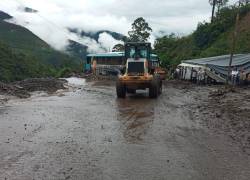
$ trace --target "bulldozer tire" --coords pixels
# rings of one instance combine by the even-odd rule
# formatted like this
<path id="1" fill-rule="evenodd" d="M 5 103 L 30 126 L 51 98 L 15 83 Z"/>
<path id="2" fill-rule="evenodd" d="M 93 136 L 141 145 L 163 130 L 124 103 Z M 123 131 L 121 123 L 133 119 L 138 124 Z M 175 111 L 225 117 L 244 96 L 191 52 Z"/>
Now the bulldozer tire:
<path id="1" fill-rule="evenodd" d="M 151 83 L 151 85 L 149 89 L 149 97 L 152 98 L 157 98 L 159 93 L 159 82 L 157 78 L 154 78 Z"/>
<path id="2" fill-rule="evenodd" d="M 116 83 L 116 87 L 117 97 L 120 98 L 125 98 L 126 96 L 126 90 L 125 85 L 124 85 L 118 81 Z"/>
<path id="3" fill-rule="evenodd" d="M 136 90 L 132 89 L 127 89 L 127 93 L 131 94 L 135 94 L 136 92 Z"/>
<path id="4" fill-rule="evenodd" d="M 159 95 L 162 94 L 162 80 L 160 80 L 159 83 Z"/>

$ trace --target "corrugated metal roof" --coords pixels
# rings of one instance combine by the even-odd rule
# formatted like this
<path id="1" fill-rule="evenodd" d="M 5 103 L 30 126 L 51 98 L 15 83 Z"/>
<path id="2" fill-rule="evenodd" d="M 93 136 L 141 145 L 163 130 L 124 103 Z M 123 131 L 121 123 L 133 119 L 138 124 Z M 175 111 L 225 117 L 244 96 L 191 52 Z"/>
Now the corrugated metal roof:
<path id="1" fill-rule="evenodd" d="M 108 53 L 100 53 L 92 54 L 88 54 L 87 57 L 121 57 L 125 56 L 125 53 L 123 52 L 110 52 Z M 157 58 L 158 56 L 155 54 L 151 54 L 151 57 Z"/>
<path id="2" fill-rule="evenodd" d="M 107 53 L 100 53 L 92 54 L 88 54 L 87 57 L 123 57 L 124 56 L 124 52 L 111 52 Z"/>
<path id="3" fill-rule="evenodd" d="M 196 65 L 205 66 L 211 69 L 222 77 L 225 78 L 227 77 L 229 64 L 230 59 L 230 55 L 223 55 L 225 56 L 220 56 L 205 58 L 182 61 L 185 63 L 192 65 Z M 250 73 L 250 54 L 237 54 L 233 56 L 232 67 L 237 67 L 238 70 L 243 70 L 247 73 Z"/>
<path id="4" fill-rule="evenodd" d="M 219 56 L 206 58 L 196 59 L 190 60 L 186 60 L 182 62 L 187 63 L 199 65 L 212 65 L 216 66 L 227 67 L 229 66 L 230 56 L 231 55 L 222 55 L 224 56 Z M 250 54 L 235 54 L 233 58 L 232 66 L 240 66 L 245 64 L 250 63 Z"/>
<path id="5" fill-rule="evenodd" d="M 185 67 L 187 67 L 200 68 L 205 66 L 191 64 L 187 63 L 182 63 L 178 66 Z"/>

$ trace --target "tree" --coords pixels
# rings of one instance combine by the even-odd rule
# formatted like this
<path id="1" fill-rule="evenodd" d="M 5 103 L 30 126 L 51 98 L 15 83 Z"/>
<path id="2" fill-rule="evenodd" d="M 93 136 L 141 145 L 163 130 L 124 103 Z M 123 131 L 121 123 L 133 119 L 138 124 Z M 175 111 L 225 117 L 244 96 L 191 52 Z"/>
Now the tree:
<path id="1" fill-rule="evenodd" d="M 123 44 L 117 44 L 113 47 L 112 52 L 119 52 L 124 51 L 124 47 L 125 48 Z"/>
<path id="2" fill-rule="evenodd" d="M 128 36 L 128 41 L 135 42 L 144 42 L 148 41 L 148 40 L 150 36 L 150 34 L 152 31 L 151 27 L 149 27 L 149 25 L 145 20 L 144 18 L 140 17 L 141 18 L 137 18 L 133 23 L 132 26 L 132 30 L 128 32 L 129 38 Z"/>
<path id="3" fill-rule="evenodd" d="M 212 7 L 212 11 L 211 22 L 215 21 L 214 20 L 215 14 L 215 10 L 217 6 L 217 13 L 220 11 L 221 7 L 225 6 L 228 2 L 230 0 L 209 0 L 209 2 Z"/>
<path id="4" fill-rule="evenodd" d="M 150 32 L 152 32 L 152 30 L 148 23 L 146 22 L 144 18 L 140 17 L 135 20 L 132 25 L 132 30 L 128 32 L 129 37 L 125 36 L 123 37 L 122 41 L 125 42 L 144 42 L 148 41 L 148 40 L 150 36 Z M 112 52 L 119 52 L 124 51 L 125 48 L 123 44 L 117 44 L 113 47 Z"/>
<path id="5" fill-rule="evenodd" d="M 240 0 L 240 2 L 244 5 L 246 5 L 250 3 L 250 0 Z"/>
<path id="6" fill-rule="evenodd" d="M 230 0 L 217 0 L 217 12 L 220 12 L 220 9 L 225 6 L 228 2 Z"/>
<path id="7" fill-rule="evenodd" d="M 216 0 L 209 0 L 209 2 L 212 7 L 212 11 L 211 22 L 215 21 L 214 20 L 214 17 L 216 4 Z"/>

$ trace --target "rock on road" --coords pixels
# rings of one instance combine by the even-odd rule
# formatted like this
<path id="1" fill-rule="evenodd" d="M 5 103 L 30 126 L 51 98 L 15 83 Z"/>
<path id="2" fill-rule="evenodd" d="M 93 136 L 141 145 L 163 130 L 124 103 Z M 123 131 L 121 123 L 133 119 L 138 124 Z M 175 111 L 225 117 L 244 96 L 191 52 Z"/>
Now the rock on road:
<path id="1" fill-rule="evenodd" d="M 119 180 L 161 180 L 165 179 L 178 180 L 223 180 L 250 180 L 250 157 L 242 152 L 240 148 L 222 133 L 216 134 L 202 125 L 199 119 L 194 116 L 193 109 L 198 100 L 194 98 L 196 92 L 170 86 L 164 88 L 163 94 L 156 100 L 150 99 L 143 93 L 135 96 L 130 96 L 123 100 L 116 99 L 114 85 L 106 84 L 95 85 L 88 83 L 78 89 L 71 92 L 65 92 L 63 96 L 38 96 L 23 100 L 13 100 L 0 108 L 0 179 L 21 180 L 44 179 L 54 179 Z"/>

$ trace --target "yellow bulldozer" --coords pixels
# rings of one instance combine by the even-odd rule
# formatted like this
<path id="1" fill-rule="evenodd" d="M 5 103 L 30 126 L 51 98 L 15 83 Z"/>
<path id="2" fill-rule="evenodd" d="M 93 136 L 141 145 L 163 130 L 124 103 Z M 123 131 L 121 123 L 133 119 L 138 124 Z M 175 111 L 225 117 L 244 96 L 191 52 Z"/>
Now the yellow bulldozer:
<path id="1" fill-rule="evenodd" d="M 130 42 L 125 44 L 125 52 L 126 64 L 124 72 L 118 76 L 118 79 L 116 83 L 116 90 L 118 98 L 125 98 L 127 93 L 132 94 L 136 93 L 136 90 L 144 90 L 149 89 L 149 98 L 157 98 L 162 92 L 162 82 L 163 78 L 162 74 L 159 74 L 159 67 L 158 69 L 154 66 L 151 60 L 151 44 L 142 42 Z"/>

